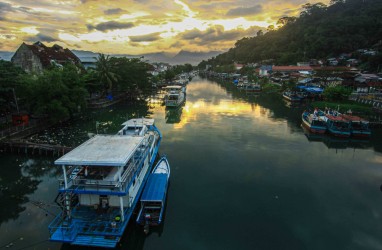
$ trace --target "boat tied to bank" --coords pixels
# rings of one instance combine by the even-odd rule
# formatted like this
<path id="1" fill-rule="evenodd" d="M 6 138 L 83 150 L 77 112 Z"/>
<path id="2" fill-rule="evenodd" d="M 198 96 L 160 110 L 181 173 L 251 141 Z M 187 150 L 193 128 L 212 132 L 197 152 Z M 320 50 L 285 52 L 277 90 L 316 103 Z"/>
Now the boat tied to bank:
<path id="1" fill-rule="evenodd" d="M 369 121 L 358 116 L 356 116 L 348 114 L 341 114 L 342 117 L 350 122 L 351 136 L 354 137 L 365 138 L 369 138 L 371 135 L 371 130 L 369 127 Z"/>
<path id="2" fill-rule="evenodd" d="M 165 88 L 167 92 L 167 95 L 166 95 L 164 100 L 166 108 L 167 107 L 177 107 L 181 105 L 185 100 L 186 86 L 174 85 L 172 86 L 168 86 Z"/>
<path id="3" fill-rule="evenodd" d="M 325 114 L 323 112 L 319 113 L 311 113 L 307 111 L 304 111 L 302 114 L 302 123 L 310 132 L 315 133 L 321 134 L 325 133 L 327 129 L 326 120 Z"/>
<path id="4" fill-rule="evenodd" d="M 167 156 L 163 156 L 158 162 L 150 175 L 141 197 L 140 202 L 141 207 L 138 215 L 136 221 L 139 224 L 144 226 L 144 231 L 147 235 L 150 226 L 157 226 L 161 224 L 163 219 L 165 207 L 170 175 L 170 166 L 166 157 Z"/>
<path id="5" fill-rule="evenodd" d="M 129 120 L 123 124 L 123 128 L 115 135 L 97 135 L 93 137 L 55 161 L 55 165 L 61 166 L 63 173 L 59 183 L 59 193 L 56 199 L 62 210 L 49 225 L 50 237 L 51 241 L 94 247 L 101 247 L 114 248 L 120 240 L 135 209 L 151 171 L 162 137 L 160 132 L 154 124 L 154 119 L 139 118 Z"/>

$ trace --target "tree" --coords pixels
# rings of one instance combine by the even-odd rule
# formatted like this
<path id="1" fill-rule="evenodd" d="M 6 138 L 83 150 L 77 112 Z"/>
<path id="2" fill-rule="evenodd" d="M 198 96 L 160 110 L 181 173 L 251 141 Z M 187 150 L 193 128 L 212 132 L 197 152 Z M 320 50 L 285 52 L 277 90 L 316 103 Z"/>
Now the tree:
<path id="1" fill-rule="evenodd" d="M 343 101 L 348 100 L 349 95 L 352 93 L 352 90 L 343 86 L 337 86 L 333 87 L 328 87 L 324 89 L 323 95 L 324 99 L 331 101 Z"/>
<path id="2" fill-rule="evenodd" d="M 75 66 L 71 64 L 64 65 L 63 69 L 58 68 L 54 68 L 47 70 L 41 75 L 35 77 L 27 75 L 20 80 L 20 95 L 24 102 L 26 107 L 29 112 L 38 115 L 47 115 L 51 121 L 56 122 L 70 118 L 74 113 L 78 112 L 78 107 L 84 107 L 85 105 L 87 93 L 84 83 L 79 75 L 80 74 Z"/>
<path id="3" fill-rule="evenodd" d="M 106 56 L 103 54 L 99 54 L 99 55 L 96 62 L 96 69 L 95 69 L 98 74 L 98 76 L 100 83 L 104 85 L 105 89 L 104 95 L 105 93 L 109 93 L 111 92 L 113 87 L 113 83 L 117 82 L 118 78 L 117 74 L 113 72 L 113 66 L 110 62 L 110 59 L 108 55 Z"/>
<path id="4" fill-rule="evenodd" d="M 0 112 L 4 114 L 8 112 L 15 111 L 16 109 L 15 97 L 14 93 L 19 93 L 19 81 L 21 76 L 26 74 L 21 68 L 14 66 L 11 62 L 0 60 Z"/>
<path id="5" fill-rule="evenodd" d="M 149 74 L 147 73 L 149 69 L 149 65 L 141 60 L 140 58 L 129 58 L 123 57 L 119 58 L 113 57 L 109 60 L 113 66 L 113 70 L 119 77 L 118 85 L 116 89 L 120 91 L 128 91 L 131 93 L 135 93 L 136 96 L 138 93 L 146 95 L 151 93 L 152 86 L 149 78 Z"/>

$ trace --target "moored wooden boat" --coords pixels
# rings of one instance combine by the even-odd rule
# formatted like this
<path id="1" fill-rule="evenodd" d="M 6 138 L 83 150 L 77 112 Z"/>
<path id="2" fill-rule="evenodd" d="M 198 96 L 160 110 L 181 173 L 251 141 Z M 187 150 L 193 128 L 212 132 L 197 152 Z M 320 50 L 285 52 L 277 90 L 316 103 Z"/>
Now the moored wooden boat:
<path id="1" fill-rule="evenodd" d="M 325 116 L 317 115 L 315 115 L 306 111 L 302 113 L 302 123 L 310 132 L 315 133 L 321 134 L 325 133 L 327 129 Z"/>
<path id="2" fill-rule="evenodd" d="M 286 91 L 282 93 L 284 94 L 283 95 L 284 99 L 285 99 L 291 102 L 298 102 L 302 100 L 302 97 L 295 92 L 291 91 Z"/>
<path id="3" fill-rule="evenodd" d="M 329 114 L 326 115 L 327 121 L 326 120 L 327 127 L 327 131 L 331 134 L 337 137 L 341 137 L 346 138 L 351 136 L 350 123 L 350 122 L 341 116 L 339 115 L 340 116 L 327 115 Z"/>
<path id="4" fill-rule="evenodd" d="M 341 114 L 342 117 L 350 122 L 351 136 L 354 137 L 369 138 L 371 135 L 371 131 L 369 127 L 369 121 L 358 116 L 351 115 L 347 114 Z"/>

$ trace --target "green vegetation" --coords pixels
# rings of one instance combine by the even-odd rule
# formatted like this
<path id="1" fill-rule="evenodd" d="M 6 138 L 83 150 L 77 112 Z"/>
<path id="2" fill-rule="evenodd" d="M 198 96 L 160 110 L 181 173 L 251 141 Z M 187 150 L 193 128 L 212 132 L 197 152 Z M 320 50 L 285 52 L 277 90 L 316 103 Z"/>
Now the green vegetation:
<path id="1" fill-rule="evenodd" d="M 352 93 L 352 89 L 344 87 L 345 86 L 336 86 L 334 87 L 328 87 L 324 89 L 323 95 L 324 99 L 330 101 L 344 101 L 348 100 L 351 93 Z"/>
<path id="2" fill-rule="evenodd" d="M 77 68 L 74 64 L 67 64 L 62 67 L 53 66 L 46 70 L 40 75 L 27 74 L 21 69 L 15 66 L 10 62 L 0 60 L 0 101 L 2 114 L 18 112 L 18 107 L 20 111 L 25 111 L 31 114 L 44 116 L 48 117 L 51 121 L 55 122 L 67 119 L 71 117 L 82 109 L 86 107 L 88 98 L 96 93 L 102 98 L 122 92 L 127 92 L 139 99 L 151 93 L 151 86 L 150 77 L 147 72 L 150 65 L 137 58 L 119 58 L 111 57 L 100 54 L 97 59 L 96 68 L 87 70 Z"/>
<path id="3" fill-rule="evenodd" d="M 85 87 L 85 84 L 79 73 L 77 67 L 71 64 L 68 64 L 61 68 L 56 67 L 45 71 L 44 74 L 38 76 L 26 75 L 19 80 L 17 87 L 18 98 L 20 99 L 19 104 L 22 109 L 36 115 L 46 115 L 54 122 L 70 118 L 74 113 L 78 112 L 78 109 L 86 106 L 85 98 L 87 97 L 88 93 Z"/>
<path id="4" fill-rule="evenodd" d="M 257 32 L 257 36 L 251 37 L 246 37 L 236 42 L 235 47 L 226 52 L 206 61 L 200 62 L 199 67 L 204 69 L 208 64 L 214 67 L 225 65 L 229 65 L 233 62 L 244 63 L 253 63 L 258 62 L 266 64 L 286 65 L 308 60 L 312 58 L 319 59 L 325 59 L 331 57 L 336 57 L 343 53 L 352 53 L 352 58 L 358 59 L 363 62 L 362 69 L 366 69 L 370 71 L 376 71 L 381 69 L 382 61 L 382 55 L 380 52 L 375 55 L 366 55 L 359 53 L 353 53 L 359 49 L 374 49 L 376 52 L 382 48 L 382 15 L 382 1 L 345 0 L 332 0 L 330 6 L 321 3 L 309 4 L 303 5 L 303 10 L 298 18 L 292 17 L 283 17 L 279 20 L 276 28 L 269 27 L 267 33 Z"/>
<path id="5" fill-rule="evenodd" d="M 337 110 L 341 113 L 345 113 L 350 110 L 351 110 L 353 114 L 360 114 L 363 116 L 371 115 L 374 114 L 374 113 L 370 105 L 361 104 L 350 101 L 336 102 L 319 101 L 315 102 L 312 102 L 311 105 L 313 107 L 317 107 L 322 110 L 326 108 L 331 108 L 329 109 Z"/>

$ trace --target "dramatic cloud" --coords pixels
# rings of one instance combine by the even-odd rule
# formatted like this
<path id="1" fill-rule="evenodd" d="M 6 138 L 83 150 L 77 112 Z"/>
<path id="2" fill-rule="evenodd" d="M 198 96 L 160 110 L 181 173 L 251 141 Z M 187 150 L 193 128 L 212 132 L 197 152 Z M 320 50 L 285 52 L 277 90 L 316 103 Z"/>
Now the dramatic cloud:
<path id="1" fill-rule="evenodd" d="M 129 37 L 132 42 L 151 42 L 161 39 L 160 34 L 161 33 L 155 33 L 151 34 L 138 36 L 131 36 Z"/>
<path id="2" fill-rule="evenodd" d="M 125 12 L 120 8 L 115 8 L 113 9 L 109 9 L 104 11 L 104 14 L 107 15 L 114 15 L 119 14 Z"/>
<path id="3" fill-rule="evenodd" d="M 57 40 L 57 38 L 51 37 L 51 36 L 39 33 L 39 34 L 35 35 L 37 36 L 30 37 L 25 40 L 27 42 L 33 43 L 37 41 L 44 42 L 56 42 Z"/>
<path id="4" fill-rule="evenodd" d="M 210 50 L 223 51 L 233 47 L 237 40 L 245 36 L 255 36 L 257 31 L 261 29 L 265 32 L 268 25 L 275 25 L 279 18 L 285 16 L 297 16 L 306 0 L 255 0 L 218 0 L 149 0 L 115 1 L 92 0 L 3 0 L 0 4 L 0 42 L 2 46 L 1 50 L 15 51 L 22 42 L 33 42 L 40 40 L 51 46 L 56 43 L 66 47 L 105 53 L 117 53 L 138 54 L 165 51 L 171 53 L 176 53 L 182 50 L 206 52 Z M 323 2 L 328 4 L 330 0 L 310 0 L 311 3 Z"/>
<path id="5" fill-rule="evenodd" d="M 91 30 L 95 29 L 100 31 L 104 31 L 120 29 L 126 29 L 134 27 L 134 24 L 132 23 L 122 23 L 114 21 L 108 21 L 110 22 L 106 22 L 95 25 L 97 26 L 89 25 L 87 26 L 89 30 Z"/>
<path id="6" fill-rule="evenodd" d="M 241 7 L 229 10 L 226 15 L 228 16 L 235 17 L 246 16 L 251 15 L 255 15 L 261 13 L 262 9 L 262 6 L 260 5 L 254 5 L 256 6 L 248 7 Z"/>

